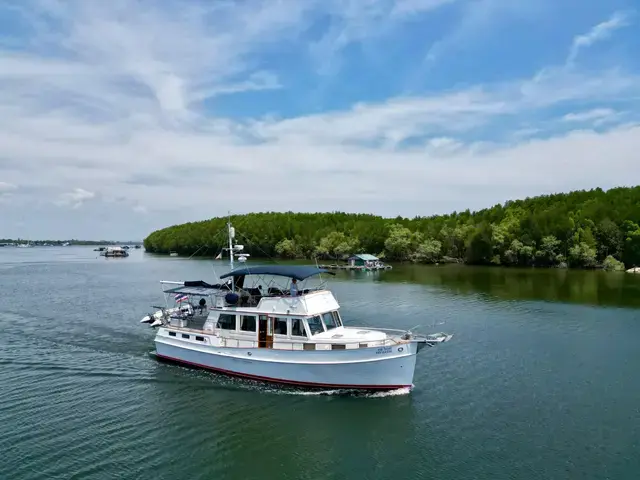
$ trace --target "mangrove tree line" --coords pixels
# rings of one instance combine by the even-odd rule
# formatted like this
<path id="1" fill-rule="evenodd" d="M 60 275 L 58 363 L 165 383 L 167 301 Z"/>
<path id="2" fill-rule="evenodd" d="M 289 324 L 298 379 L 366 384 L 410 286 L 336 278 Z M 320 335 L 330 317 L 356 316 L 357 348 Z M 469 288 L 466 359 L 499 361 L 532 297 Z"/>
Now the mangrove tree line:
<path id="1" fill-rule="evenodd" d="M 640 265 L 640 187 L 629 188 L 597 189 L 541 196 L 512 201 L 475 212 L 466 211 L 426 217 L 404 218 L 385 218 L 368 214 L 328 213 L 256 213 L 234 216 L 232 220 L 240 243 L 244 243 L 246 252 L 256 257 L 340 259 L 350 254 L 361 252 L 371 253 L 387 260 L 431 263 L 444 262 L 461 262 L 480 265 L 541 266 L 565 266 L 587 268 L 602 265 L 610 269 L 622 269 L 621 261 L 628 267 Z M 172 226 L 151 233 L 144 241 L 146 251 L 160 253 L 176 251 L 182 254 L 217 254 L 226 244 L 226 218 L 213 218 L 209 220 Z"/>

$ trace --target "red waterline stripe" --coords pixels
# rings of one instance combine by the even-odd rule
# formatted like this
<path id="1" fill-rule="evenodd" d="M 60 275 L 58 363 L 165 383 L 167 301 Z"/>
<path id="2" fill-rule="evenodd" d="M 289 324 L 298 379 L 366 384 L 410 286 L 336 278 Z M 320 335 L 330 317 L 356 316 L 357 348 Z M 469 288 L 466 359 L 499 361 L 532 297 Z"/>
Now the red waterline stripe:
<path id="1" fill-rule="evenodd" d="M 410 388 L 412 385 L 351 385 L 329 384 L 294 381 L 241 373 L 187 361 L 155 353 L 157 357 L 174 362 L 185 364 L 204 369 L 239 377 L 276 383 L 304 386 L 309 386 L 325 388 L 357 389 L 376 390 L 393 390 L 403 388 Z"/>

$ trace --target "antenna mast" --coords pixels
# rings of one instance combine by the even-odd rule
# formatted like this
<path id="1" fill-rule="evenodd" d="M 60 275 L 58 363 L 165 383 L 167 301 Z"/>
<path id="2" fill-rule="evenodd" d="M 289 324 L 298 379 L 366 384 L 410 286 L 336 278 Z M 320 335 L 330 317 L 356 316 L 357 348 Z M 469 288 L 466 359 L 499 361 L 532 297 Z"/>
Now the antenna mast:
<path id="1" fill-rule="evenodd" d="M 232 271 L 234 267 L 234 255 L 233 240 L 235 236 L 235 230 L 233 226 L 232 228 L 231 221 L 230 213 L 229 211 L 228 228 L 228 234 L 229 248 L 228 246 L 229 251 L 230 265 Z M 231 277 L 232 283 L 232 291 L 236 290 L 235 289 L 235 285 L 234 278 L 233 276 Z"/>

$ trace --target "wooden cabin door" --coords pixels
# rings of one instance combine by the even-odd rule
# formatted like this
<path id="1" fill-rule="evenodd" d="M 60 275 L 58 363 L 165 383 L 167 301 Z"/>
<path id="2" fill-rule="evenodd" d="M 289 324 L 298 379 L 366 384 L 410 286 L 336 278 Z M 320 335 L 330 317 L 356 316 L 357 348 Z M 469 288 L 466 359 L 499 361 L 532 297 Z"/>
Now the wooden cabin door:
<path id="1" fill-rule="evenodd" d="M 273 348 L 273 318 L 266 315 L 259 315 L 258 340 L 258 348 Z"/>

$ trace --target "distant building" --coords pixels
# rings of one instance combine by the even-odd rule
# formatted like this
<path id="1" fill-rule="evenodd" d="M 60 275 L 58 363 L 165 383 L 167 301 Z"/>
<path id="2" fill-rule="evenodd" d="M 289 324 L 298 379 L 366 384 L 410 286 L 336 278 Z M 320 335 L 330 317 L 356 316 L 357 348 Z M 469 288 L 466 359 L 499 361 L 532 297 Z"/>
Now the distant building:
<path id="1" fill-rule="evenodd" d="M 372 255 L 368 254 L 356 254 L 348 258 L 348 264 L 352 267 L 356 266 L 365 267 L 371 266 L 379 262 L 378 258 Z"/>

